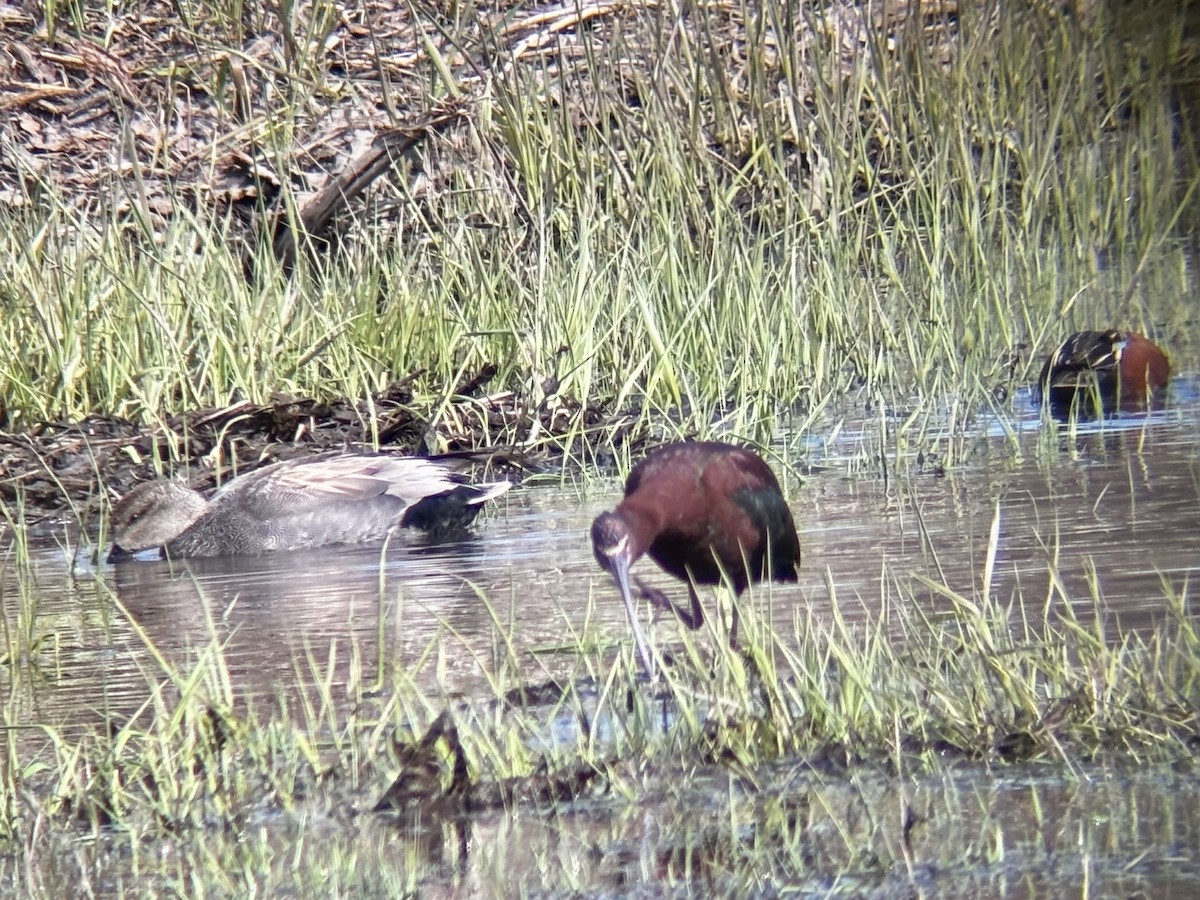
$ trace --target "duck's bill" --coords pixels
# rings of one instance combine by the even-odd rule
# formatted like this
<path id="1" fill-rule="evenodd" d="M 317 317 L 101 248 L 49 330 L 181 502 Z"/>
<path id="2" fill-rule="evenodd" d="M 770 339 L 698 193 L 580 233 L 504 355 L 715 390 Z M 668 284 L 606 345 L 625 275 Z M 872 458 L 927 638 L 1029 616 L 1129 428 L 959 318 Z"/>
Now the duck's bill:
<path id="1" fill-rule="evenodd" d="M 156 547 L 145 548 L 133 551 L 127 550 L 114 542 L 106 558 L 106 562 L 110 564 L 133 560 L 159 559 L 162 555 L 162 551 Z"/>

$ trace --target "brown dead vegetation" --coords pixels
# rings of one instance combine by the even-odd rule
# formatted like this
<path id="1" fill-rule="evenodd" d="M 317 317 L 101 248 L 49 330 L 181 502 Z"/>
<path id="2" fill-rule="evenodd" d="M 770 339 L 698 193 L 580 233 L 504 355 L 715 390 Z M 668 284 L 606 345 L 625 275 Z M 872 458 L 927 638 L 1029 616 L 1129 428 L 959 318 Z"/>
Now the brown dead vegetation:
<path id="1" fill-rule="evenodd" d="M 449 224 L 521 230 L 521 192 L 513 188 L 514 169 L 492 137 L 487 117 L 496 92 L 543 89 L 538 101 L 563 109 L 580 128 L 594 121 L 601 91 L 632 111 L 649 84 L 683 112 L 698 102 L 685 70 L 664 59 L 658 72 L 646 70 L 653 52 L 628 61 L 638 77 L 605 84 L 589 75 L 590 47 L 616 38 L 634 47 L 683 29 L 695 32 L 695 43 L 722 58 L 729 76 L 725 111 L 701 117 L 701 140 L 736 170 L 752 145 L 750 55 L 777 73 L 781 42 L 812 42 L 815 27 L 849 72 L 870 36 L 915 27 L 935 59 L 949 60 L 959 11 L 956 1 L 834 5 L 796 21 L 793 35 L 751 21 L 755 8 L 720 0 L 702 7 L 656 0 L 599 0 L 531 6 L 503 4 L 413 6 L 374 2 L 345 6 L 303 5 L 281 22 L 278 7 L 245 5 L 237 19 L 215 7 L 147 1 L 111 8 L 96 4 L 58 7 L 21 0 L 0 6 L 0 204 L 11 210 L 65 202 L 86 222 L 116 222 L 154 236 L 180 215 L 227 224 L 227 238 L 241 243 L 248 275 L 263 247 L 289 270 L 302 257 L 354 232 L 392 226 L 400 201 L 423 207 L 404 227 L 437 230 Z M 475 435 L 502 425 L 512 434 L 555 433 L 561 421 L 552 387 L 533 404 L 508 394 L 485 396 L 485 373 L 457 392 L 432 433 L 410 407 L 406 381 L 367 401 L 283 397 L 262 406 L 240 403 L 143 424 L 97 415 L 77 423 L 45 423 L 0 437 L 0 497 L 43 509 L 87 506 L 105 485 L 122 491 L 164 459 L 248 467 L 273 458 L 289 444 L 315 450 L 374 443 L 416 452 L 446 452 L 477 446 Z M 825 151 L 781 111 L 778 125 L 796 165 L 795 181 L 811 184 L 811 212 L 820 217 L 823 200 L 813 171 Z M 470 190 L 477 211 L 462 217 L 462 202 L 444 203 Z M 877 177 L 886 177 L 888 141 L 881 135 Z M 0 397 L 0 428 L 7 426 Z"/>

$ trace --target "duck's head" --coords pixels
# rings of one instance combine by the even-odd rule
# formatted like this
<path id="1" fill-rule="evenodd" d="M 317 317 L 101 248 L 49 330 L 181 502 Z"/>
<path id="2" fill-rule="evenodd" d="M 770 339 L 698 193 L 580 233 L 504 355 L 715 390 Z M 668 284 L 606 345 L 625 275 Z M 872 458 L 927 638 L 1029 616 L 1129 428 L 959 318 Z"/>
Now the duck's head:
<path id="1" fill-rule="evenodd" d="M 110 563 L 126 559 L 143 550 L 167 545 L 191 526 L 205 511 L 208 503 L 197 492 L 177 482 L 168 480 L 157 480 L 138 484 L 114 505 L 109 523 L 113 543 L 107 559 Z"/>

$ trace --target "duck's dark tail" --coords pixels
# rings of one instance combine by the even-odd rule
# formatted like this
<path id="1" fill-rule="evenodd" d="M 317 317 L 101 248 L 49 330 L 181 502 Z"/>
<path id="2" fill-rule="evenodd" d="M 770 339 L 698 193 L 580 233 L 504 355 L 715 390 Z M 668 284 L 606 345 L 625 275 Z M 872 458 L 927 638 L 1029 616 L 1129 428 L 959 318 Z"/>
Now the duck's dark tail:
<path id="1" fill-rule="evenodd" d="M 500 497 L 512 487 L 509 481 L 477 484 L 460 484 L 448 491 L 423 498 L 406 510 L 401 522 L 402 526 L 417 528 L 438 536 L 455 534 L 467 528 L 487 501 Z"/>

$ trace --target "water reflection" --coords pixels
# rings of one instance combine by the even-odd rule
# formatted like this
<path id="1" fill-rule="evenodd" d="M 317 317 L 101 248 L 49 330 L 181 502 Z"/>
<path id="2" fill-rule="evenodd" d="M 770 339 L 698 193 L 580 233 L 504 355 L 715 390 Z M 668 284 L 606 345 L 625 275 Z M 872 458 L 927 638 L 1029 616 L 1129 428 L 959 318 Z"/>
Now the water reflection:
<path id="1" fill-rule="evenodd" d="M 619 794 L 558 806 L 488 810 L 466 818 L 436 817 L 415 823 L 375 815 L 343 819 L 312 808 L 280 816 L 271 828 L 207 829 L 184 841 L 136 842 L 124 853 L 109 850 L 110 839 L 81 843 L 63 858 L 81 860 L 78 880 L 90 889 L 128 882 L 126 868 L 148 873 L 161 869 L 180 879 L 176 894 L 195 884 L 180 877 L 226 860 L 235 872 L 247 857 L 260 861 L 255 874 L 264 893 L 305 896 L 340 872 L 339 890 L 350 895 L 495 896 L 672 895 L 697 891 L 724 896 L 785 893 L 803 896 L 1013 896 L 1194 897 L 1200 885 L 1195 849 L 1200 838 L 1200 807 L 1194 801 L 1194 770 L 1145 772 L 1093 764 L 1069 779 L 1049 766 L 992 772 L 969 766 L 932 776 L 898 776 L 863 765 L 850 778 L 789 762 L 760 767 L 749 780 L 726 767 L 623 773 L 641 788 L 635 800 Z M 44 867 L 49 896 L 72 892 L 50 854 L 37 854 L 28 865 Z"/>
<path id="2" fill-rule="evenodd" d="M 299 553 L 275 553 L 260 557 L 160 560 L 116 566 L 105 576 L 128 611 L 159 645 L 206 645 L 210 637 L 210 621 L 236 652 L 244 643 L 247 653 L 260 659 L 275 648 L 295 650 L 337 635 L 367 637 L 377 632 L 380 623 L 403 601 L 431 612 L 410 623 L 409 639 L 427 636 L 439 621 L 458 631 L 479 630 L 487 618 L 469 585 L 473 583 L 490 586 L 486 545 L 477 538 L 445 545 L 399 544 L 382 549 L 376 546 L 327 548 Z"/>
<path id="3" fill-rule="evenodd" d="M 497 670 L 508 668 L 514 680 L 543 681 L 546 670 L 570 665 L 576 643 L 629 645 L 628 631 L 618 594 L 592 561 L 587 529 L 594 514 L 612 506 L 620 487 L 614 480 L 581 488 L 572 485 L 524 486 L 481 522 L 472 540 L 436 545 L 408 536 L 381 547 L 333 548 L 252 558 L 141 562 L 89 571 L 86 548 L 73 558 L 52 544 L 35 547 L 27 572 L 10 561 L 0 572 L 5 617 L 13 628 L 33 609 L 40 642 L 34 665 L 0 670 L 30 721 L 54 725 L 132 715 L 145 701 L 151 686 L 164 681 L 163 663 L 185 672 L 217 642 L 235 698 L 277 699 L 323 680 L 343 699 L 398 670 L 437 696 L 488 690 Z M 1020 409 L 978 468 L 890 481 L 821 475 L 787 481 L 804 551 L 799 585 L 761 585 L 745 599 L 783 630 L 810 613 L 821 620 L 837 610 L 850 621 L 885 620 L 914 597 L 935 612 L 948 604 L 923 578 L 970 598 L 981 596 L 992 521 L 999 508 L 999 540 L 989 595 L 1023 605 L 1033 620 L 1070 604 L 1085 618 L 1097 610 L 1116 627 L 1146 627 L 1165 611 L 1164 590 L 1182 593 L 1200 574 L 1200 454 L 1194 401 L 1141 420 L 1120 419 L 1047 435 L 1033 411 Z M 644 560 L 636 569 L 647 581 L 677 595 L 685 589 Z M 652 641 L 671 645 L 680 625 L 665 618 L 651 628 Z"/>
<path id="4" fill-rule="evenodd" d="M 1146 627 L 1163 607 L 1163 578 L 1181 592 L 1188 576 L 1200 570 L 1200 474 L 1195 433 L 1190 426 L 1164 426 L 1152 431 L 1103 432 L 1081 438 L 1077 454 L 1047 468 L 1028 463 L 987 478 L 976 475 L 913 478 L 887 492 L 880 483 L 809 482 L 799 501 L 806 566 L 828 567 L 844 615 L 867 616 L 887 606 L 889 578 L 898 578 L 920 596 L 916 576 L 925 576 L 969 598 L 980 597 L 993 517 L 999 512 L 999 539 L 990 593 L 993 598 L 1036 603 L 1073 603 L 1084 617 L 1095 600 L 1127 627 Z M 829 591 L 808 579 L 803 592 L 811 605 L 827 602 Z"/>
<path id="5" fill-rule="evenodd" d="M 758 884 L 785 884 L 803 896 L 849 895 L 1052 896 L 1084 880 L 1102 895 L 1119 897 L 1165 890 L 1164 896 L 1192 896 L 1200 879 L 1190 851 L 1200 826 L 1196 805 L 1174 801 L 1191 775 L 1124 773 L 1098 768 L 1075 780 L 1037 771 L 987 775 L 975 768 L 942 777 L 902 779 L 862 770 L 854 779 L 835 778 L 792 763 L 758 770 L 753 786 L 725 769 L 650 780 L 639 803 L 581 804 L 552 816 L 484 816 L 472 822 L 470 871 L 481 886 L 522 882 L 523 887 L 554 891 L 582 883 L 597 891 L 626 892 L 637 886 L 699 883 L 722 895 L 743 892 L 746 876 Z M 385 841 L 387 823 L 373 822 L 359 841 Z M 395 847 L 386 847 L 376 858 L 395 858 Z"/>

